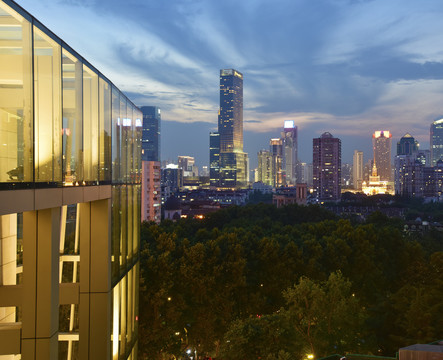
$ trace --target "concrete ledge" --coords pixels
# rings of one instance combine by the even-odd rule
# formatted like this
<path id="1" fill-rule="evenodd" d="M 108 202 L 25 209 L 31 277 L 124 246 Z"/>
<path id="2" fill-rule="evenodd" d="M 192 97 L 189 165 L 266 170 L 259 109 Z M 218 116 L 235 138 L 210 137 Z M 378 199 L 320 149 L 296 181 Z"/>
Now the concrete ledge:
<path id="1" fill-rule="evenodd" d="M 63 189 L 59 188 L 54 189 L 38 189 L 34 190 L 35 192 L 35 210 L 40 210 L 58 207 L 62 206 L 63 202 Z"/>
<path id="2" fill-rule="evenodd" d="M 19 306 L 22 304 L 22 285 L 6 285 L 4 286 L 0 286 L 0 307 L 4 307 Z"/>
<path id="3" fill-rule="evenodd" d="M 84 199 L 83 192 L 83 188 L 79 187 L 66 187 L 62 189 L 63 193 L 63 205 L 67 205 L 84 202 L 83 201 L 83 197 Z"/>
<path id="4" fill-rule="evenodd" d="M 75 304 L 79 304 L 80 288 L 80 284 L 78 283 L 62 283 L 60 284 L 59 285 L 59 304 L 62 305 Z"/>
<path id="5" fill-rule="evenodd" d="M 2 323 L 0 326 L 0 355 L 4 355 L 21 354 L 21 323 Z"/>
<path id="6" fill-rule="evenodd" d="M 15 213 L 34 210 L 35 207 L 34 190 L 5 190 L 0 192 L 0 215 Z"/>

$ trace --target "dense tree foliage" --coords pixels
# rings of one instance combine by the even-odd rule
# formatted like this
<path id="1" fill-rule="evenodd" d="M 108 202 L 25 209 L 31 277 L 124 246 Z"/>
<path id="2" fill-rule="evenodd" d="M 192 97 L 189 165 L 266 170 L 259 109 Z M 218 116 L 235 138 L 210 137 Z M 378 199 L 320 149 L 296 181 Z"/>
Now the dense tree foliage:
<path id="1" fill-rule="evenodd" d="M 139 353 L 146 358 L 166 358 L 170 355 L 178 356 L 187 348 L 193 348 L 199 353 L 230 359 L 256 358 L 282 360 L 313 353 L 317 356 L 335 353 L 354 352 L 393 355 L 399 347 L 421 342 L 429 342 L 443 337 L 443 234 L 437 231 L 405 236 L 398 220 L 392 220 L 380 214 L 374 214 L 363 224 L 355 224 L 337 217 L 323 208 L 315 206 L 304 207 L 293 205 L 278 209 L 271 205 L 260 204 L 223 209 L 200 221 L 184 219 L 177 222 L 165 221 L 158 225 L 144 222 L 142 229 Z"/>

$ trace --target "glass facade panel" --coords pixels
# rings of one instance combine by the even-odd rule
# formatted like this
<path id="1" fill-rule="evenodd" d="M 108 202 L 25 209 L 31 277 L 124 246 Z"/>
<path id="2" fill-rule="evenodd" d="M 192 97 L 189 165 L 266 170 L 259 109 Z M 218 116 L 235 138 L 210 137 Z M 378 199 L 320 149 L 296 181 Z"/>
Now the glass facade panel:
<path id="1" fill-rule="evenodd" d="M 34 104 L 35 126 L 35 182 L 61 182 L 62 176 L 61 108 L 61 48 L 59 44 L 38 28 L 34 26 Z"/>
<path id="2" fill-rule="evenodd" d="M 109 182 L 111 181 L 111 85 L 107 81 L 100 77 L 99 84 L 99 113 L 100 153 L 100 181 Z"/>
<path id="3" fill-rule="evenodd" d="M 0 2 L 0 20 L 3 26 L 0 27 L 0 40 L 2 44 L 0 51 L 0 168 L 0 183 L 15 182 L 33 182 L 33 133 L 32 84 L 32 61 L 31 24 L 13 10 Z"/>
<path id="4" fill-rule="evenodd" d="M 120 100 L 120 111 L 121 127 L 122 139 L 121 137 L 122 144 L 128 145 L 128 146 L 121 146 L 121 154 L 120 171 L 119 182 L 127 182 L 128 176 L 129 175 L 128 170 L 128 160 L 129 142 L 129 137 L 130 121 L 127 116 L 127 101 L 125 97 L 121 95 Z"/>
<path id="5" fill-rule="evenodd" d="M 63 128 L 62 132 L 63 136 L 63 184 L 66 186 L 76 185 L 83 180 L 83 143 L 82 138 L 83 134 L 82 89 L 83 72 L 82 69 L 82 62 L 63 48 L 62 53 L 62 69 L 63 101 Z"/>
<path id="6" fill-rule="evenodd" d="M 84 130 L 83 134 L 84 150 L 84 180 L 98 182 L 99 158 L 99 129 L 98 106 L 98 74 L 96 73 L 85 65 L 83 65 L 83 118 Z"/>
<path id="7" fill-rule="evenodd" d="M 112 183 L 119 183 L 120 181 L 121 153 L 121 129 L 120 106 L 120 94 L 116 87 L 112 87 L 112 151 Z"/>

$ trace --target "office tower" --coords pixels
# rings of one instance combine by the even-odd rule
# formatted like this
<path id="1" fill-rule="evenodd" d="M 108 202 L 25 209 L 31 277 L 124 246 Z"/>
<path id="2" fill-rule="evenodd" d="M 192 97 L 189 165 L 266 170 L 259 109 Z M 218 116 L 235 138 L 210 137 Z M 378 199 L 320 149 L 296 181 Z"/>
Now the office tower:
<path id="1" fill-rule="evenodd" d="M 321 200 L 339 200 L 341 196 L 341 140 L 333 137 L 330 133 L 326 132 L 319 138 L 313 138 L 313 182 L 314 190 L 316 190 L 318 199 Z"/>
<path id="2" fill-rule="evenodd" d="M 196 169 L 195 162 L 195 158 L 190 156 L 178 156 L 178 168 L 182 169 L 183 171 L 183 176 L 185 177 L 189 177 L 198 176 L 198 169 Z"/>
<path id="3" fill-rule="evenodd" d="M 210 156 L 209 160 L 210 168 L 210 186 L 216 187 L 219 186 L 220 174 L 219 176 L 220 164 L 220 138 L 219 133 L 215 132 L 210 132 L 210 142 L 209 140 L 210 147 Z"/>
<path id="4" fill-rule="evenodd" d="M 419 145 L 417 141 L 408 133 L 401 138 L 397 144 L 397 155 L 411 155 L 415 154 L 418 150 L 419 149 Z"/>
<path id="5" fill-rule="evenodd" d="M 432 166 L 431 163 L 431 152 L 432 151 L 424 149 L 426 150 L 418 150 L 415 155 L 417 161 L 423 166 L 429 167 Z"/>
<path id="6" fill-rule="evenodd" d="M 160 154 L 160 141 L 161 119 L 161 112 L 159 108 L 154 106 L 143 106 L 139 108 L 143 114 L 143 127 L 142 150 L 142 161 L 161 161 Z"/>
<path id="7" fill-rule="evenodd" d="M 299 168 L 300 178 L 298 182 L 301 183 L 306 183 L 308 187 L 312 187 L 313 185 L 313 165 L 302 162 L 299 163 Z"/>
<path id="8" fill-rule="evenodd" d="M 298 182 L 297 177 L 298 155 L 297 150 L 298 152 L 297 126 L 295 126 L 293 120 L 288 120 L 284 122 L 284 129 L 281 134 L 283 143 L 283 169 L 285 173 L 285 180 L 287 185 L 294 185 Z"/>
<path id="9" fill-rule="evenodd" d="M 160 162 L 156 161 L 142 161 L 142 188 L 141 221 L 153 221 L 160 224 L 161 218 L 161 173 Z"/>
<path id="10" fill-rule="evenodd" d="M 170 164 L 161 170 L 161 175 L 162 179 L 161 180 L 162 186 L 168 187 L 170 192 L 174 193 L 180 191 L 183 186 L 183 170 L 174 164 Z"/>
<path id="11" fill-rule="evenodd" d="M 0 56 L 0 160 L 0 358 L 45 359 L 98 359 L 137 358 L 140 215 L 142 112 L 104 76 L 31 15 L 12 1 L 0 0 L 0 37 L 3 41 Z"/>
<path id="12" fill-rule="evenodd" d="M 400 195 L 414 197 L 418 196 L 422 196 L 422 192 L 423 188 L 422 183 L 422 171 L 423 165 L 416 161 L 415 155 L 397 155 L 394 160 L 395 168 L 395 193 Z"/>
<path id="13" fill-rule="evenodd" d="M 372 137 L 374 161 L 376 165 L 378 174 L 380 177 L 380 181 L 391 181 L 391 154 L 392 134 L 388 131 L 375 131 Z"/>
<path id="14" fill-rule="evenodd" d="M 282 166 L 283 162 L 283 144 L 282 139 L 278 138 L 274 138 L 270 140 L 270 151 L 272 158 L 272 184 L 275 188 L 284 185 L 284 175 Z"/>
<path id="15" fill-rule="evenodd" d="M 436 166 L 437 161 L 443 158 L 443 118 L 441 118 L 436 120 L 431 124 L 430 129 L 430 140 L 431 162 L 431 166 Z"/>
<path id="16" fill-rule="evenodd" d="M 264 150 L 260 150 L 257 155 L 258 157 L 258 162 L 257 181 L 261 182 L 264 184 L 269 185 L 273 185 L 272 158 L 270 151 Z"/>
<path id="17" fill-rule="evenodd" d="M 358 190 L 362 190 L 363 176 L 364 176 L 363 169 L 364 168 L 363 163 L 363 152 L 358 150 L 354 150 L 353 161 L 353 181 L 354 189 Z"/>
<path id="18" fill-rule="evenodd" d="M 220 173 L 220 181 L 219 186 L 225 188 L 237 188 L 246 186 L 247 170 L 247 154 L 243 152 L 243 75 L 239 72 L 233 69 L 224 69 L 220 71 L 220 106 L 218 120 L 218 130 L 220 142 Z"/>

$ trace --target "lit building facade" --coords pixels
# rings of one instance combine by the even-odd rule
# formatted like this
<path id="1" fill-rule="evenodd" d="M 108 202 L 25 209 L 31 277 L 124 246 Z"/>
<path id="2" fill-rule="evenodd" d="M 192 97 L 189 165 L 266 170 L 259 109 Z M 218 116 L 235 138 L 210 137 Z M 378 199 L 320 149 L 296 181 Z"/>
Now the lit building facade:
<path id="1" fill-rule="evenodd" d="M 224 69 L 220 71 L 220 106 L 218 120 L 218 131 L 220 144 L 219 161 L 219 175 L 220 179 L 219 186 L 223 188 L 244 188 L 247 184 L 247 154 L 243 152 L 243 75 L 239 72 L 233 69 Z"/>
<path id="2" fill-rule="evenodd" d="M 388 131 L 375 131 L 372 137 L 374 159 L 378 172 L 378 176 L 380 176 L 380 181 L 391 181 L 391 156 L 392 138 L 392 134 Z"/>
<path id="3" fill-rule="evenodd" d="M 298 155 L 298 150 L 297 127 L 295 125 L 293 120 L 288 120 L 284 122 L 284 129 L 281 134 L 283 143 L 283 167 L 285 174 L 285 180 L 287 185 L 295 185 L 298 181 L 297 177 Z"/>
<path id="4" fill-rule="evenodd" d="M 281 138 L 275 138 L 270 140 L 270 151 L 272 158 L 272 184 L 275 188 L 284 185 L 285 178 L 282 165 L 283 165 L 283 143 Z"/>
<path id="5" fill-rule="evenodd" d="M 443 159 L 443 117 L 433 122 L 430 127 L 430 140 L 431 162 L 431 166 L 436 166 L 438 160 Z"/>
<path id="6" fill-rule="evenodd" d="M 141 208 L 141 221 L 153 221 L 160 224 L 161 218 L 161 171 L 160 162 L 156 161 L 142 161 L 142 185 Z"/>
<path id="7" fill-rule="evenodd" d="M 363 168 L 364 168 L 363 164 L 364 160 L 363 159 L 363 152 L 358 150 L 354 150 L 353 161 L 353 183 L 354 189 L 359 190 L 361 190 L 362 186 L 364 173 L 363 172 Z"/>
<path id="8" fill-rule="evenodd" d="M 209 168 L 210 186 L 215 187 L 219 186 L 219 180 L 220 174 L 219 176 L 220 164 L 220 137 L 218 132 L 210 132 L 210 139 L 209 143 L 210 145 L 209 164 L 210 164 Z"/>
<path id="9" fill-rule="evenodd" d="M 143 106 L 139 108 L 143 114 L 143 122 L 142 145 L 142 161 L 161 161 L 160 151 L 161 135 L 160 137 L 161 127 L 161 111 L 158 107 L 152 106 Z"/>
<path id="10" fill-rule="evenodd" d="M 26 11 L 10 0 L 0 0 L 0 36 L 3 42 L 0 57 L 0 135 L 3 145 L 0 152 L 0 358 L 7 359 L 137 359 L 137 338 L 140 218 L 142 113 L 104 76 Z"/>
<path id="11" fill-rule="evenodd" d="M 339 200 L 341 196 L 341 140 L 333 137 L 330 133 L 327 132 L 322 134 L 320 138 L 313 138 L 313 186 L 319 200 Z"/>
<path id="12" fill-rule="evenodd" d="M 258 162 L 257 181 L 262 183 L 266 185 L 273 185 L 273 175 L 272 168 L 273 164 L 272 157 L 270 151 L 264 150 L 260 150 L 257 155 L 258 157 Z"/>

